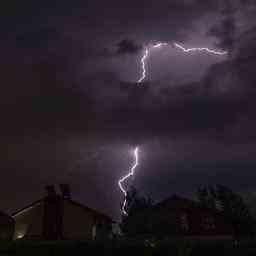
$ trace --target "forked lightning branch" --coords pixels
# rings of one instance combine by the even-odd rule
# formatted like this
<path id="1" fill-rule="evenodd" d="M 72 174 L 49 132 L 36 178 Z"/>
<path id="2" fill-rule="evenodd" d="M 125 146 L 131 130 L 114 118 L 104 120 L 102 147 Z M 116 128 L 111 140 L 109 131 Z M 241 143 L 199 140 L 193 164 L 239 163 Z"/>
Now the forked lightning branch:
<path id="1" fill-rule="evenodd" d="M 146 79 L 147 73 L 146 67 L 146 63 L 150 55 L 151 51 L 155 49 L 156 48 L 161 48 L 165 46 L 171 46 L 176 48 L 180 50 L 185 54 L 189 54 L 193 52 L 204 52 L 208 54 L 221 55 L 225 55 L 229 52 L 225 51 L 213 50 L 206 47 L 192 48 L 186 48 L 180 44 L 178 43 L 173 43 L 171 44 L 163 42 L 160 42 L 148 47 L 145 47 L 144 53 L 140 61 L 141 63 L 141 75 L 137 82 L 140 83 L 141 83 Z"/>
<path id="2" fill-rule="evenodd" d="M 206 54 L 221 55 L 225 55 L 229 53 L 227 51 L 223 51 L 210 49 L 206 47 L 192 48 L 186 48 L 180 44 L 179 43 L 175 43 L 171 44 L 163 42 L 159 42 L 151 46 L 145 47 L 143 55 L 140 60 L 141 66 L 141 73 L 140 77 L 137 82 L 140 85 L 146 79 L 147 75 L 146 63 L 150 55 L 151 51 L 157 48 L 161 48 L 165 46 L 169 46 L 170 45 L 180 50 L 184 54 L 189 54 L 193 52 L 205 52 Z M 139 154 L 139 149 L 140 148 L 136 147 L 133 152 L 134 156 L 134 162 L 128 173 L 119 180 L 118 183 L 120 189 L 124 196 L 124 200 L 122 205 L 122 209 L 121 209 L 123 214 L 126 215 L 128 214 L 126 210 L 127 198 L 127 191 L 124 186 L 123 183 L 129 178 L 134 175 L 136 167 L 137 167 L 139 163 L 138 158 L 139 160 L 138 152 Z"/>

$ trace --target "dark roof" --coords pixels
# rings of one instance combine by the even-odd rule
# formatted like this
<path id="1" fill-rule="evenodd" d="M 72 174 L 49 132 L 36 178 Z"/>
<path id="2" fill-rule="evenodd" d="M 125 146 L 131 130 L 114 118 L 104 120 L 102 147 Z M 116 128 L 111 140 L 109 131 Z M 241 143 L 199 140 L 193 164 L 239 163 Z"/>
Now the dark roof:
<path id="1" fill-rule="evenodd" d="M 221 214 L 222 216 L 222 211 L 219 210 L 215 208 L 208 208 L 203 206 L 198 202 L 184 197 L 176 196 L 178 195 L 174 195 L 158 203 L 153 207 L 156 209 L 165 209 L 163 208 L 170 209 L 177 209 L 177 208 L 186 210 L 187 209 L 195 208 L 207 211 L 210 211 L 216 214 Z"/>
<path id="2" fill-rule="evenodd" d="M 175 195 L 172 196 L 156 204 L 155 207 L 168 207 L 168 208 L 173 206 L 181 208 L 185 208 L 193 206 L 194 207 L 199 205 L 198 203 L 190 199 L 182 197 Z"/>
<path id="3" fill-rule="evenodd" d="M 39 203 L 40 203 L 45 199 L 43 198 L 41 199 L 40 199 L 31 203 L 28 205 L 22 208 L 17 210 L 10 215 L 13 216 L 13 217 L 19 213 L 29 208 L 34 206 Z"/>
<path id="4" fill-rule="evenodd" d="M 80 207 L 86 210 L 87 211 L 93 212 L 91 213 L 99 217 L 104 218 L 109 221 L 114 222 L 111 217 L 108 216 L 94 209 L 88 207 L 76 201 L 69 199 L 64 199 L 67 200 L 71 203 Z"/>
<path id="5" fill-rule="evenodd" d="M 68 201 L 73 204 L 82 208 L 87 211 L 91 212 L 94 215 L 105 219 L 111 222 L 115 222 L 110 217 L 94 209 L 88 207 L 78 202 L 71 199 L 66 198 L 62 198 L 60 195 L 59 198 L 61 198 L 66 201 Z M 43 202 L 46 198 L 47 197 L 43 198 L 33 202 L 30 204 L 18 210 L 13 213 L 12 214 L 13 217 L 23 211 L 31 207 L 35 206 L 35 205 Z"/>
<path id="6" fill-rule="evenodd" d="M 0 218 L 5 218 L 6 219 L 13 220 L 13 218 L 9 215 L 1 211 L 0 212 Z"/>

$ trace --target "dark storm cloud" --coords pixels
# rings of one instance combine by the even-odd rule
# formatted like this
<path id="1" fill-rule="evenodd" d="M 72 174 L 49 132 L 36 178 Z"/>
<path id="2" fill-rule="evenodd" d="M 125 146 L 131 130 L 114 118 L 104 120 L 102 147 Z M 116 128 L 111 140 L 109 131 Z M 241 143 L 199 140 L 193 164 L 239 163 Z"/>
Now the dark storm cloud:
<path id="1" fill-rule="evenodd" d="M 158 88 L 158 83 L 146 83 L 142 86 L 137 86 L 134 84 L 122 83 L 114 76 L 107 76 L 110 78 L 104 82 L 100 82 L 106 74 L 102 73 L 95 83 L 93 79 L 88 83 L 91 87 L 91 103 L 95 112 L 101 113 L 104 112 L 104 121 L 107 126 L 125 131 L 131 135 L 132 134 L 138 138 L 149 137 L 153 134 L 168 134 L 173 137 L 176 134 L 184 134 L 203 133 L 210 134 L 226 141 L 235 139 L 247 141 L 254 138 L 253 131 L 254 123 L 255 91 L 254 87 L 255 81 L 254 69 L 255 63 L 255 59 L 252 54 L 250 59 L 242 57 L 246 54 L 253 53 L 255 45 L 254 46 L 255 31 L 251 30 L 243 39 L 235 59 L 214 65 L 209 72 L 201 82 L 176 86 L 168 86 L 168 83 L 163 87 Z M 247 131 L 236 136 L 242 128 Z M 251 126 L 247 124 L 251 121 Z"/>
<path id="2" fill-rule="evenodd" d="M 117 46 L 118 46 L 117 53 L 118 55 L 127 54 L 136 54 L 141 50 L 142 50 L 143 47 L 135 43 L 133 40 L 129 39 L 124 39 L 118 43 Z"/>
<path id="3" fill-rule="evenodd" d="M 211 35 L 220 39 L 219 43 L 216 45 L 222 49 L 231 50 L 233 49 L 234 41 L 234 37 L 236 29 L 235 26 L 235 20 L 232 14 L 229 14 L 218 24 L 212 28 L 211 29 L 209 33 L 209 35 Z"/>
<path id="4" fill-rule="evenodd" d="M 193 0 L 181 1 L 96 1 L 72 1 L 72 9 L 69 2 L 57 1 L 45 1 L 39 4 L 34 1 L 17 2 L 15 17 L 4 16 L 6 36 L 5 41 L 1 41 L 1 83 L 4 88 L 1 93 L 1 167 L 6 173 L 1 186 L 1 195 L 7 195 L 1 208 L 12 209 L 24 206 L 24 200 L 28 203 L 41 197 L 44 184 L 58 182 L 70 182 L 76 196 L 90 206 L 114 213 L 118 211 L 120 192 L 116 185 L 117 178 L 130 166 L 131 160 L 128 153 L 131 147 L 138 144 L 147 152 L 151 152 L 150 156 L 144 159 L 138 182 L 146 190 L 153 185 L 156 195 L 162 195 L 172 187 L 179 191 L 193 190 L 198 183 L 204 182 L 216 172 L 215 180 L 228 181 L 231 171 L 213 164 L 227 161 L 236 174 L 245 165 L 248 170 L 245 176 L 249 181 L 251 171 L 254 167 L 253 157 L 256 125 L 254 115 L 255 106 L 255 59 L 252 54 L 255 49 L 255 29 L 251 30 L 234 42 L 235 58 L 213 66 L 200 82 L 182 84 L 167 82 L 160 86 L 158 82 L 146 83 L 142 85 L 120 81 L 113 64 L 107 61 L 117 61 L 117 66 L 121 66 L 124 59 L 141 49 L 141 45 L 146 44 L 152 40 L 164 40 L 183 39 L 195 34 L 193 24 L 206 14 L 219 12 L 218 1 Z M 233 23 L 224 19 L 220 30 L 214 34 L 228 46 L 226 35 L 231 35 L 234 28 Z M 121 42 L 125 38 L 135 38 L 134 41 L 123 41 L 119 46 L 119 56 L 114 59 L 117 42 Z M 237 174 L 237 181 L 229 181 L 239 187 L 238 181 L 242 176 Z M 160 146 L 157 150 L 152 142 L 155 138 Z M 99 196 L 99 200 L 94 201 L 95 190 Z M 198 163 L 205 159 L 202 169 Z M 243 164 L 245 160 L 251 162 L 250 166 Z M 237 168 L 232 160 L 237 158 Z M 166 186 L 162 190 L 162 185 L 166 180 Z M 13 187 L 17 189 L 18 193 L 13 192 Z M 245 156 L 250 151 L 250 157 Z"/>
<path id="5" fill-rule="evenodd" d="M 244 32 L 249 30 L 253 26 L 255 26 L 255 22 L 252 18 L 256 12 L 256 4 L 254 1 L 246 0 L 238 0 L 234 1 L 226 0 L 221 2 L 220 7 L 221 5 L 220 12 L 221 15 L 218 22 L 214 25 L 212 27 L 209 32 L 209 35 L 213 36 L 218 38 L 219 40 L 217 44 L 218 47 L 232 51 L 235 49 L 235 44 L 237 40 Z"/>
<path id="6" fill-rule="evenodd" d="M 248 61 L 249 61 L 255 58 L 256 40 L 256 27 L 254 27 L 241 34 L 241 36 L 237 39 L 236 44 L 236 51 L 234 52 L 234 56 L 238 59 L 248 59 Z M 253 68 L 249 68 L 250 71 Z"/>

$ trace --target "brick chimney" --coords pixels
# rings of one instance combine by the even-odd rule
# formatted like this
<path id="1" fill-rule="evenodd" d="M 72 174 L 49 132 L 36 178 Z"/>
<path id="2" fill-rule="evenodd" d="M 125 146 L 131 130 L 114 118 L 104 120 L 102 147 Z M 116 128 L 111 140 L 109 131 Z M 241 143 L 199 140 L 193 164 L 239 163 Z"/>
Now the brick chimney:
<path id="1" fill-rule="evenodd" d="M 47 195 L 44 200 L 44 208 L 43 229 L 43 235 L 44 239 L 49 240 L 56 240 L 61 238 L 62 234 L 62 228 L 63 210 L 61 197 L 58 195 L 56 193 L 54 185 L 50 185 L 46 186 Z"/>

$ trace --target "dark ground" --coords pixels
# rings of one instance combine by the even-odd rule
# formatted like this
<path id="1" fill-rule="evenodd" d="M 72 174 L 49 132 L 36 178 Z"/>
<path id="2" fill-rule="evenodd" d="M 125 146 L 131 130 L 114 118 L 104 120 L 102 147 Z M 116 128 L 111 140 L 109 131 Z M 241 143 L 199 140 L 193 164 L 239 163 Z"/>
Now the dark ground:
<path id="1" fill-rule="evenodd" d="M 234 256 L 239 255 L 239 256 L 256 255 L 256 241 L 254 240 L 240 242 L 237 244 L 232 241 L 225 241 L 207 240 L 201 241 L 197 240 L 193 241 L 177 240 L 171 240 L 163 242 L 156 242 L 129 241 L 118 242 L 113 240 L 104 243 L 75 241 L 62 241 L 56 242 L 34 241 L 3 242 L 0 243 L 0 255 L 24 255 L 28 256 L 33 255 L 43 256 L 54 255 L 99 255 L 119 255 L 126 256 L 152 255 L 192 256 L 194 255 L 198 256 L 202 255 L 213 256 L 230 255 Z"/>

